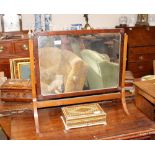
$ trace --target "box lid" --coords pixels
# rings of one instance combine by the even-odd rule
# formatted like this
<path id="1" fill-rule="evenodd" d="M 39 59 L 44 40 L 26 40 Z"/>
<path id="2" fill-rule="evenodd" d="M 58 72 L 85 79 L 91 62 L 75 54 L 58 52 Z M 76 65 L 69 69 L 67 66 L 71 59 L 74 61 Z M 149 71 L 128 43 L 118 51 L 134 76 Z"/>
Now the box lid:
<path id="1" fill-rule="evenodd" d="M 30 80 L 22 79 L 9 79 L 7 80 L 2 84 L 0 88 L 1 90 L 6 89 L 26 89 L 31 90 L 31 81 Z"/>
<path id="2" fill-rule="evenodd" d="M 66 120 L 76 119 L 79 118 L 90 117 L 95 116 L 106 115 L 106 114 L 103 110 L 98 103 L 91 103 L 89 104 L 77 105 L 65 107 L 62 108 L 62 111 L 64 115 Z"/>

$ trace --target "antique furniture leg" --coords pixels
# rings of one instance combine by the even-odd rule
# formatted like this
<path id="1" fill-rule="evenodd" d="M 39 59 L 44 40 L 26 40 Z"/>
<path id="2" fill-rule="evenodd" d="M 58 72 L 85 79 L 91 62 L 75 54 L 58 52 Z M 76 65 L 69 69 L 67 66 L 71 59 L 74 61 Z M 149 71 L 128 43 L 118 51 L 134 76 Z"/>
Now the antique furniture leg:
<path id="1" fill-rule="evenodd" d="M 126 89 L 122 88 L 121 93 L 121 100 L 123 108 L 126 114 L 129 115 L 129 113 L 126 102 L 125 94 L 125 90 Z"/>
<path id="2" fill-rule="evenodd" d="M 33 101 L 33 105 L 34 119 L 35 123 L 36 133 L 39 134 L 40 132 L 39 127 L 39 123 L 38 114 L 37 105 L 36 104 L 38 103 L 34 102 Z"/>
<path id="3" fill-rule="evenodd" d="M 153 60 L 153 66 L 154 76 L 155 74 L 155 60 Z"/>
<path id="4" fill-rule="evenodd" d="M 129 114 L 126 103 L 125 94 L 125 79 L 126 67 L 127 53 L 127 45 L 128 37 L 126 33 L 124 36 L 124 48 L 123 52 L 124 50 L 123 55 L 123 60 L 122 75 L 121 90 L 121 100 L 123 108 L 126 114 L 129 115 Z"/>
<path id="5" fill-rule="evenodd" d="M 36 132 L 38 135 L 40 131 L 39 130 L 39 125 L 38 114 L 37 107 L 36 92 L 36 88 L 35 83 L 36 85 L 35 77 L 35 73 L 34 69 L 35 70 L 34 64 L 34 60 L 33 45 L 33 40 L 29 40 L 30 55 L 30 63 L 31 77 L 32 92 L 33 106 L 34 117 Z"/>

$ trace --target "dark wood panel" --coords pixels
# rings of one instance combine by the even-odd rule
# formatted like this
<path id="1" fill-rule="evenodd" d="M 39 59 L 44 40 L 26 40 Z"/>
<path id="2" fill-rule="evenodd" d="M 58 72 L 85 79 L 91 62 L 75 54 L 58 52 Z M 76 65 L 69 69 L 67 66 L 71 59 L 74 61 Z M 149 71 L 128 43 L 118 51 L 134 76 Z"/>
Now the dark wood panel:
<path id="1" fill-rule="evenodd" d="M 131 70 L 135 78 L 137 78 L 141 77 L 145 75 L 152 75 L 153 73 L 153 66 L 152 61 L 146 61 L 140 62 L 136 61 L 138 62 L 128 62 L 127 67 L 128 65 L 128 70 Z"/>
<path id="2" fill-rule="evenodd" d="M 9 42 L 0 42 L 0 56 L 6 55 L 6 56 L 13 53 L 13 48 L 11 43 Z"/>
<path id="3" fill-rule="evenodd" d="M 155 26 L 143 26 L 139 27 L 128 27 L 124 28 L 126 33 L 128 34 L 128 44 L 127 69 L 133 72 L 134 77 L 139 78 L 142 76 L 147 75 L 153 74 L 153 61 L 155 58 Z"/>
<path id="4" fill-rule="evenodd" d="M 143 61 L 147 61 L 154 60 L 155 58 L 155 46 L 152 46 L 148 47 L 140 47 L 130 48 L 129 50 L 128 57 L 128 61 L 132 62 Z"/>
<path id="5" fill-rule="evenodd" d="M 130 114 L 128 117 L 125 113 L 124 114 L 121 104 L 119 102 L 115 102 L 111 103 L 106 103 L 102 104 L 102 107 L 107 114 L 107 125 L 101 125 L 89 127 L 80 128 L 76 129 L 66 130 L 65 131 L 63 123 L 60 117 L 61 115 L 61 111 L 60 107 L 54 108 L 39 109 L 39 118 L 41 130 L 40 134 L 37 135 L 35 132 L 35 127 L 34 123 L 33 112 L 31 111 L 27 111 L 21 114 L 16 114 L 11 117 L 11 139 L 151 139 L 152 134 L 155 133 L 155 123 L 153 122 L 137 109 L 133 103 L 134 102 L 128 103 L 128 106 Z"/>
<path id="6" fill-rule="evenodd" d="M 9 78 L 11 77 L 10 72 L 10 68 L 9 59 L 3 59 L 1 60 L 0 58 L 0 71 L 3 71 L 5 76 Z"/>
<path id="7" fill-rule="evenodd" d="M 129 47 L 142 46 L 146 46 L 155 45 L 155 27 L 129 27 L 125 28 L 126 33 L 129 35 L 128 45 Z"/>
<path id="8" fill-rule="evenodd" d="M 24 38 L 12 39 L 5 39 L 0 41 L 0 71 L 4 71 L 5 77 L 6 75 L 9 79 L 10 77 L 10 68 L 9 59 L 23 57 L 29 57 L 29 47 L 28 40 L 25 34 Z M 7 36 L 11 36 L 12 35 L 11 33 L 7 33 Z M 18 34 L 21 34 L 22 36 L 21 32 Z M 24 33 L 25 33 L 24 31 L 23 35 Z"/>
<path id="9" fill-rule="evenodd" d="M 14 42 L 15 52 L 15 54 L 20 55 L 25 55 L 29 56 L 29 45 L 28 40 L 20 40 L 22 41 L 18 41 Z"/>

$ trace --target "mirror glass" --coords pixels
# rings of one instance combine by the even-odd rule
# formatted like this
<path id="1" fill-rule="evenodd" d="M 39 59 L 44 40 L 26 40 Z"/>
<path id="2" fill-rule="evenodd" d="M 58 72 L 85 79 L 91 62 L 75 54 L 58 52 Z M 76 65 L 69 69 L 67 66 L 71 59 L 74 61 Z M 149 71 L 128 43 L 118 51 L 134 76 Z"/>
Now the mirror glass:
<path id="1" fill-rule="evenodd" d="M 97 33 L 99 34 L 69 35 L 52 35 L 44 36 L 42 35 L 38 37 L 38 53 L 40 81 L 40 85 L 41 95 L 44 96 L 55 94 L 61 94 L 68 93 L 85 91 L 102 89 L 113 88 L 117 88 L 119 85 L 119 75 L 120 61 L 121 39 L 121 33 Z"/>

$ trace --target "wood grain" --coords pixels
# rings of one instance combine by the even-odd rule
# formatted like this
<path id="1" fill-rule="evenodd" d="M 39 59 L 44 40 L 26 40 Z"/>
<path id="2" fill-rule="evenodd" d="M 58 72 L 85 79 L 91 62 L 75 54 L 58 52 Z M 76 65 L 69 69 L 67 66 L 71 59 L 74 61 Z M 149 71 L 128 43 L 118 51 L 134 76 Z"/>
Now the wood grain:
<path id="1" fill-rule="evenodd" d="M 124 28 L 126 33 L 127 33 L 129 38 L 128 41 L 128 53 L 127 66 L 127 70 L 131 70 L 135 78 L 138 78 L 147 75 L 152 75 L 153 73 L 153 66 L 152 64 L 155 59 L 155 26 L 144 26 L 140 27 L 126 27 Z"/>
<path id="2" fill-rule="evenodd" d="M 28 111 L 24 113 L 20 114 L 13 115 L 11 118 L 11 139 L 62 139 L 90 139 L 145 139 L 151 139 L 151 136 L 155 134 L 155 123 L 149 119 L 142 113 L 136 108 L 133 102 L 127 104 L 130 111 L 131 115 L 127 115 L 124 113 L 120 103 L 121 102 L 114 102 L 102 103 L 101 105 L 104 110 L 107 114 L 107 125 L 101 125 L 90 127 L 89 127 L 67 130 L 64 129 L 64 126 L 60 117 L 61 115 L 61 108 L 54 108 L 38 109 L 39 113 L 40 133 L 36 134 L 34 121 L 33 112 L 32 111 Z"/>
<path id="3" fill-rule="evenodd" d="M 153 60 L 153 64 L 154 76 L 155 74 L 155 60 Z"/>
<path id="4" fill-rule="evenodd" d="M 11 77 L 10 72 L 10 66 L 9 59 L 25 57 L 29 57 L 29 50 L 25 50 L 21 47 L 24 45 L 28 45 L 27 31 L 24 32 L 14 33 L 9 32 L 7 33 L 0 33 L 0 37 L 1 35 L 6 36 L 4 35 L 11 36 L 18 35 L 22 35 L 25 37 L 18 39 L 8 39 L 0 40 L 0 47 L 4 49 L 0 52 L 0 71 L 4 71 L 6 77 L 9 78 Z"/>
<path id="5" fill-rule="evenodd" d="M 148 80 L 144 81 L 140 81 L 136 82 L 133 83 L 137 86 L 135 87 L 138 87 L 138 93 L 142 94 L 142 95 L 148 99 L 150 101 L 155 104 L 155 80 Z"/>

